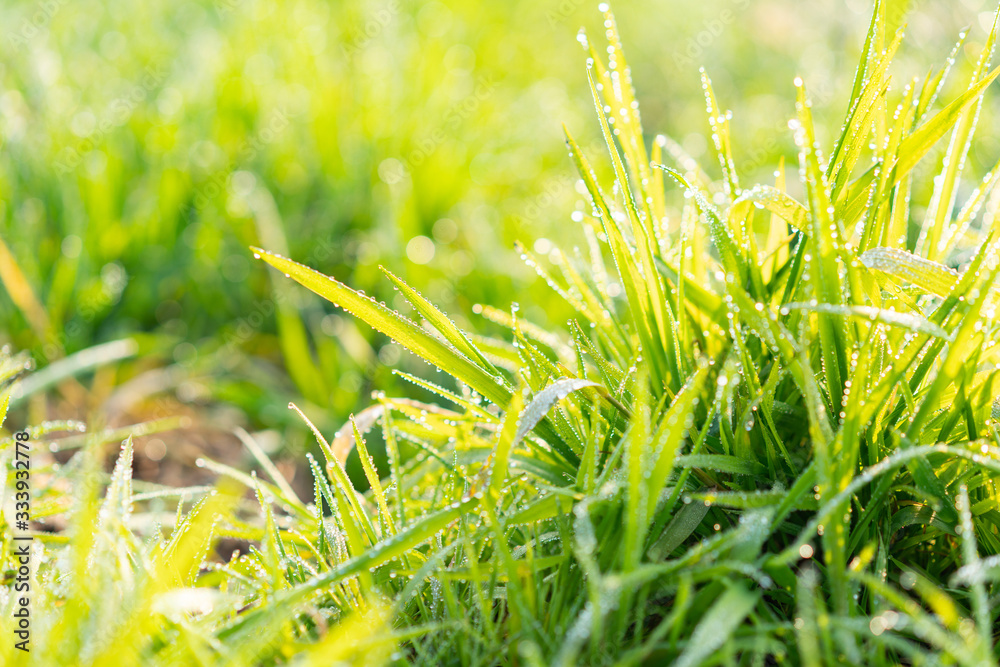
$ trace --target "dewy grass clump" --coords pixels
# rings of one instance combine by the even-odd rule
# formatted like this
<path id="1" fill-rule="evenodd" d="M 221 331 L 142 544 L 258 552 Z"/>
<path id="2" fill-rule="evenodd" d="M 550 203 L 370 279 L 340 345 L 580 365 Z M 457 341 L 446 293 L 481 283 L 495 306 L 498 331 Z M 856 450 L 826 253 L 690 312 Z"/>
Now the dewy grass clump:
<path id="1" fill-rule="evenodd" d="M 540 334 L 513 314 L 508 320 L 515 350 L 501 355 L 502 346 L 479 347 L 431 304 L 389 274 L 425 323 L 423 327 L 294 262 L 257 250 L 268 263 L 364 320 L 458 380 L 461 395 L 438 389 L 453 411 L 427 412 L 385 402 L 386 435 L 415 443 L 431 455 L 410 473 L 401 470 L 393 509 L 376 490 L 383 523 L 395 533 L 423 514 L 432 483 L 431 507 L 454 502 L 470 506 L 427 553 L 443 559 L 429 574 L 432 593 L 471 637 L 454 648 L 471 661 L 483 661 L 498 644 L 517 645 L 525 662 L 568 664 L 671 659 L 687 666 L 728 656 L 772 656 L 798 663 L 924 660 L 930 647 L 942 661 L 993 663 L 992 561 L 999 549 L 994 473 L 1000 470 L 991 415 L 996 378 L 993 283 L 997 272 L 994 171 L 953 215 L 962 170 L 985 89 L 997 74 L 988 70 L 996 34 L 991 32 L 967 92 L 939 108 L 935 103 L 947 69 L 894 93 L 886 74 L 901 37 L 885 35 L 884 5 L 875 12 L 840 136 L 826 158 L 817 142 L 805 84 L 796 80 L 800 198 L 789 195 L 782 169 L 775 184 L 744 188 L 733 166 L 727 115 L 720 110 L 707 75 L 702 79 L 721 177 L 719 183 L 662 137 L 647 151 L 624 57 L 609 13 L 607 65 L 592 50 L 590 79 L 615 178 L 605 189 L 571 136 L 567 141 L 593 205 L 582 230 L 589 241 L 588 257 L 560 255 L 553 272 L 529 260 L 578 314 L 567 335 Z M 951 136 L 924 222 L 914 235 L 909 211 L 913 169 L 946 134 Z M 978 246 L 961 275 L 940 264 L 969 246 Z M 667 203 L 677 189 L 686 197 L 678 217 Z M 609 281 L 619 282 L 624 299 L 609 297 Z M 364 558 L 370 547 L 362 542 L 351 557 Z"/>
<path id="2" fill-rule="evenodd" d="M 51 604 L 40 607 L 38 665 L 71 654 L 98 661 L 112 649 L 142 664 L 491 664 L 530 665 L 997 664 L 994 636 L 1000 538 L 995 478 L 1000 472 L 1000 435 L 992 418 L 999 360 L 995 321 L 1000 167 L 982 178 L 962 173 L 985 90 L 998 73 L 989 67 L 996 34 L 991 31 L 964 94 L 938 102 L 949 67 L 895 91 L 886 73 L 902 38 L 886 34 L 885 3 L 877 4 L 839 137 L 827 153 L 818 143 L 805 83 L 797 80 L 794 134 L 800 152 L 797 183 L 779 164 L 775 183 L 746 188 L 734 168 L 729 127 L 706 75 L 703 80 L 720 180 L 662 136 L 648 148 L 613 17 L 607 13 L 608 62 L 591 49 L 590 80 L 614 178 L 602 183 L 572 137 L 567 141 L 592 205 L 583 222 L 584 252 L 527 259 L 577 313 L 566 331 L 542 331 L 514 312 L 487 311 L 514 343 L 468 334 L 391 272 L 385 274 L 413 307 L 414 320 L 292 260 L 254 249 L 267 263 L 386 334 L 456 380 L 446 386 L 406 376 L 441 397 L 440 406 L 382 396 L 329 443 L 316 431 L 326 465 L 313 461 L 315 505 L 299 499 L 259 448 L 247 442 L 270 482 L 207 463 L 257 491 L 257 509 L 222 487 L 185 514 L 181 505 L 172 537 L 155 530 L 140 539 L 129 516 L 152 499 L 133 495 L 126 463 L 117 468 L 102 506 L 93 492 L 78 494 L 69 549 L 47 544 L 39 580 L 91 582 L 63 589 L 41 587 Z M 914 168 L 948 137 L 922 221 L 911 216 L 911 199 L 923 192 Z M 240 536 L 259 545 L 229 563 L 200 567 L 213 536 Z M 372 491 L 356 493 L 342 465 L 349 448 L 357 447 Z M 390 459 L 387 480 L 371 465 L 364 436 L 380 430 Z M 87 489 L 94 464 L 85 449 L 67 483 Z M 977 185 L 963 202 L 958 199 L 963 181 Z M 947 267 L 958 256 L 969 258 L 959 272 Z M 52 489 L 49 505 L 64 511 Z"/>

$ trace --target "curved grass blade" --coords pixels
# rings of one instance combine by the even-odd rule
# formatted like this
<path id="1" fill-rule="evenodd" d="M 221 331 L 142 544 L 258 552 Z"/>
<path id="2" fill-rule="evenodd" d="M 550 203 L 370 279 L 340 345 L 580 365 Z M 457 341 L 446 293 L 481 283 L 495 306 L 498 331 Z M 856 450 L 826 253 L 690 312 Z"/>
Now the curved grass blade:
<path id="1" fill-rule="evenodd" d="M 892 185 L 898 184 L 916 165 L 960 118 L 967 107 L 978 100 L 986 89 L 1000 74 L 1000 68 L 997 68 L 908 136 L 900 145 L 893 171 Z"/>
<path id="2" fill-rule="evenodd" d="M 258 248 L 252 248 L 255 255 L 317 294 L 346 310 L 399 343 L 418 356 L 464 382 L 499 406 L 504 408 L 509 402 L 512 391 L 502 376 L 491 374 L 462 354 L 429 334 L 409 320 L 368 297 L 358 293 L 335 280 L 301 264 Z"/>

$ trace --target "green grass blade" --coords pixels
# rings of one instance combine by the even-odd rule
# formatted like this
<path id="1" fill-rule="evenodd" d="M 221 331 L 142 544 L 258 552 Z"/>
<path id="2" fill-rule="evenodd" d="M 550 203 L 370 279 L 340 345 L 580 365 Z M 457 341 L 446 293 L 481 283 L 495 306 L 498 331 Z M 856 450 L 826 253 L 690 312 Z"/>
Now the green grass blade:
<path id="1" fill-rule="evenodd" d="M 686 649 L 675 663 L 675 667 L 696 667 L 712 656 L 715 651 L 725 644 L 728 639 L 756 606 L 759 594 L 749 592 L 741 585 L 734 585 L 721 595 L 703 617 L 691 635 Z"/>
<path id="2" fill-rule="evenodd" d="M 427 333 L 405 318 L 368 297 L 360 294 L 333 279 L 296 262 L 254 247 L 253 253 L 275 268 L 324 298 L 350 312 L 399 343 L 423 359 L 468 384 L 493 402 L 502 407 L 508 404 L 512 391 L 502 377 L 493 375 L 463 355 Z"/>

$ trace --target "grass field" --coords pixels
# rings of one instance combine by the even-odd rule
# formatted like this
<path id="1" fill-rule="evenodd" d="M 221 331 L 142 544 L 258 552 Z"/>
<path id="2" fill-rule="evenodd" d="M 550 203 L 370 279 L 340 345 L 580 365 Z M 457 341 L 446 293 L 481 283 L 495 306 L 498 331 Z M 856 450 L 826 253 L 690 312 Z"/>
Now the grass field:
<path id="1" fill-rule="evenodd" d="M 997 324 L 1000 147 L 993 118 L 995 13 L 979 3 L 795 3 L 715 0 L 700 7 L 622 2 L 611 12 L 579 3 L 275 3 L 253 0 L 175 4 L 155 1 L 142 6 L 110 2 L 16 4 L 0 9 L 6 48 L 0 66 L 0 264 L 0 458 L 4 458 L 2 664 L 909 665 L 995 665 L 1000 542 Z"/>

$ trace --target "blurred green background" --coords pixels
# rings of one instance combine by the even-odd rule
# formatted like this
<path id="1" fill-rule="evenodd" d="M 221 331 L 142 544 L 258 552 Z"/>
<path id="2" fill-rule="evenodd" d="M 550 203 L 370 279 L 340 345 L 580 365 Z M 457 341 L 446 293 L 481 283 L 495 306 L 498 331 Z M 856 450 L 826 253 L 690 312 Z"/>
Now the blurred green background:
<path id="1" fill-rule="evenodd" d="M 562 139 L 564 122 L 596 159 L 601 149 L 577 30 L 600 34 L 603 19 L 596 3 L 573 0 L 475 2 L 219 0 L 215 2 L 19 0 L 0 5 L 0 238 L 8 252 L 0 252 L 0 342 L 31 352 L 40 368 L 99 344 L 132 336 L 140 345 L 120 363 L 31 396 L 19 405 L 34 418 L 76 417 L 116 427 L 178 413 L 186 416 L 187 433 L 146 440 L 152 475 L 174 457 L 186 465 L 236 424 L 256 431 L 263 442 L 294 460 L 309 444 L 286 404 L 293 399 L 327 431 L 370 403 L 373 388 L 429 398 L 391 375 L 393 368 L 428 374 L 396 346 L 305 291 L 280 282 L 246 250 L 252 244 L 283 252 L 405 311 L 377 267 L 388 266 L 461 322 L 488 329 L 473 307 L 481 302 L 507 310 L 514 294 L 523 318 L 560 326 L 569 314 L 546 308 L 548 288 L 519 258 L 513 244 L 519 239 L 540 254 L 576 244 L 569 215 L 582 204 Z M 724 108 L 732 108 L 737 166 L 745 180 L 768 179 L 777 155 L 796 163 L 787 121 L 793 114 L 792 78 L 803 75 L 829 132 L 837 130 L 849 89 L 871 9 L 867 0 L 808 2 L 788 0 L 621 1 L 614 4 L 648 134 L 667 133 L 695 157 L 706 156 L 708 129 L 697 68 L 706 67 Z M 964 24 L 972 29 L 951 84 L 961 88 L 993 15 L 987 1 L 889 1 L 893 22 L 908 21 L 908 35 L 894 78 L 894 89 L 947 54 Z M 999 152 L 994 95 L 987 98 L 980 141 L 971 156 L 977 174 L 992 168 Z"/>

